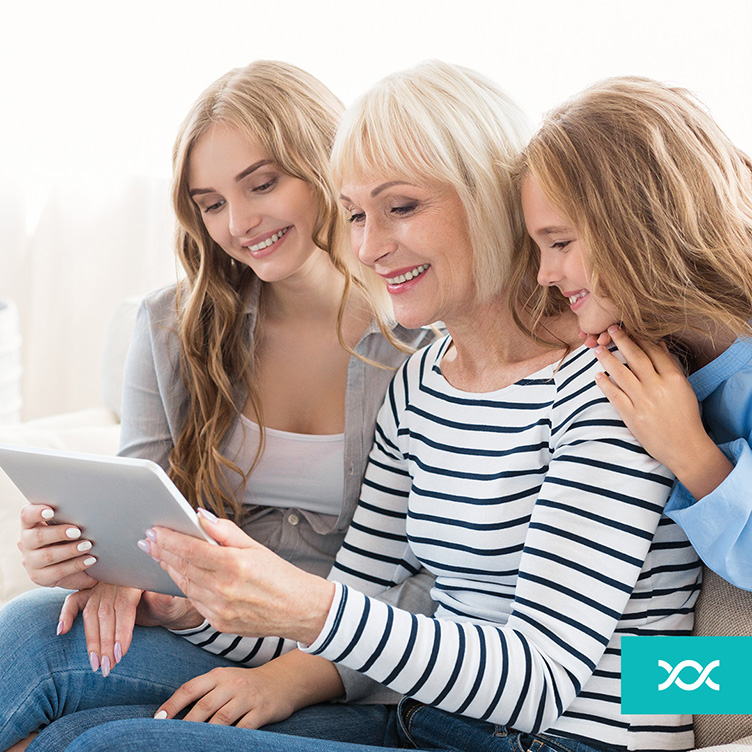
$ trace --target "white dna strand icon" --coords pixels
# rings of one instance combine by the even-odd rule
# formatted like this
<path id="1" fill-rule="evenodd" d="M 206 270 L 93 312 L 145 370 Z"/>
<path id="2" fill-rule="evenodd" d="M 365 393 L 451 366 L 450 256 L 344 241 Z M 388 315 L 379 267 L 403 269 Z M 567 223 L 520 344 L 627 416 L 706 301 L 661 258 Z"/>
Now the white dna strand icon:
<path id="1" fill-rule="evenodd" d="M 714 660 L 705 667 L 693 660 L 684 660 L 672 668 L 670 664 L 665 661 L 658 659 L 659 666 L 669 672 L 669 675 L 665 681 L 658 686 L 659 691 L 666 689 L 674 683 L 683 690 L 690 691 L 698 689 L 701 685 L 706 684 L 709 688 L 718 691 L 721 686 L 709 678 L 709 674 L 720 664 L 720 660 Z M 679 675 L 685 667 L 690 667 L 696 670 L 699 675 L 697 679 L 691 684 L 687 684 L 679 678 Z"/>

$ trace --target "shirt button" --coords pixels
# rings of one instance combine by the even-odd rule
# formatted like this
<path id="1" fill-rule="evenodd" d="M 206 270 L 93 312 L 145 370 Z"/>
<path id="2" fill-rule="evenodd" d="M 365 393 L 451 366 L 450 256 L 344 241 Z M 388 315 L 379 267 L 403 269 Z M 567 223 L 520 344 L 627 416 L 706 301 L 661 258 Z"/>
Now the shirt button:
<path id="1" fill-rule="evenodd" d="M 287 518 L 288 523 L 293 526 L 297 526 L 299 524 L 300 520 L 299 516 L 298 515 L 294 513 L 290 513 Z"/>

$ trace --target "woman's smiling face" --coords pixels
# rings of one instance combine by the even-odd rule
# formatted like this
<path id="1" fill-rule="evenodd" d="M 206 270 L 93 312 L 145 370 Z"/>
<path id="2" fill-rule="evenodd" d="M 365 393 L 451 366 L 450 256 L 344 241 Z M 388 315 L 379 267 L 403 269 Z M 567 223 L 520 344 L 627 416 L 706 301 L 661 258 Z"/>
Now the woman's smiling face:
<path id="1" fill-rule="evenodd" d="M 477 297 L 473 273 L 473 252 L 469 236 L 466 214 L 457 192 L 448 186 L 416 184 L 383 176 L 360 182 L 351 179 L 343 186 L 341 199 L 350 219 L 352 250 L 361 262 L 371 268 L 383 279 L 392 301 L 396 320 L 406 327 L 416 327 L 442 321 L 449 325 L 470 313 Z"/>
<path id="2" fill-rule="evenodd" d="M 282 171 L 262 148 L 234 127 L 218 123 L 205 132 L 192 147 L 189 159 L 188 186 L 192 198 L 200 210 L 205 227 L 212 238 L 228 255 L 251 268 L 264 281 L 271 282 L 287 278 L 303 267 L 317 251 L 311 238 L 316 216 L 316 204 L 313 192 L 309 184 Z"/>
<path id="3" fill-rule="evenodd" d="M 577 316 L 580 329 L 585 333 L 596 334 L 606 330 L 609 325 L 620 322 L 621 317 L 614 304 L 610 299 L 601 296 L 591 290 L 590 276 L 586 267 L 586 251 L 573 224 L 550 203 L 539 185 L 528 175 L 523 182 L 521 197 L 527 232 L 539 248 L 540 260 L 538 283 L 543 286 L 556 286 L 569 301 L 571 309 Z"/>

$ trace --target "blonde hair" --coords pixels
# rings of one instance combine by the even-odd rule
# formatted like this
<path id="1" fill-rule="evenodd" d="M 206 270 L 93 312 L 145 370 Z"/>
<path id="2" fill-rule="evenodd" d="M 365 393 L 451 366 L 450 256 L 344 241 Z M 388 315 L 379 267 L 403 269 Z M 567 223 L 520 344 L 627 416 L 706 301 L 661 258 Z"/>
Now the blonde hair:
<path id="1" fill-rule="evenodd" d="M 627 329 L 638 338 L 680 340 L 682 331 L 694 331 L 706 336 L 717 328 L 735 333 L 750 332 L 748 322 L 752 314 L 752 160 L 733 145 L 706 110 L 688 91 L 644 78 L 612 78 L 592 86 L 548 114 L 523 154 L 519 180 L 529 173 L 553 205 L 572 222 L 586 250 L 592 288 L 615 304 Z M 516 292 L 519 302 L 531 304 L 539 314 L 561 307 L 563 299 L 549 288 L 534 288 L 539 253 L 528 237 L 516 262 Z"/>
<path id="2" fill-rule="evenodd" d="M 440 183 L 456 190 L 466 212 L 473 251 L 476 287 L 480 300 L 487 300 L 505 286 L 512 248 L 522 233 L 522 221 L 512 182 L 512 168 L 528 134 L 524 115 L 514 102 L 491 81 L 470 69 L 434 60 L 386 77 L 347 110 L 337 135 L 332 154 L 332 170 L 339 185 L 349 178 L 370 178 L 385 175 L 410 182 Z M 376 288 L 384 294 L 383 282 Z"/>
<path id="3" fill-rule="evenodd" d="M 253 378 L 261 314 L 257 311 L 255 335 L 247 330 L 246 312 L 255 284 L 261 284 L 260 304 L 263 300 L 263 286 L 249 267 L 234 260 L 213 241 L 203 223 L 201 212 L 189 194 L 188 169 L 192 147 L 208 129 L 219 122 L 234 127 L 263 149 L 283 172 L 310 184 L 317 205 L 312 241 L 328 254 L 345 279 L 345 291 L 340 308 L 339 331 L 353 275 L 341 253 L 342 217 L 329 171 L 329 154 L 344 106 L 319 80 L 293 65 L 271 61 L 257 61 L 243 68 L 231 70 L 208 87 L 199 97 L 182 124 L 174 145 L 172 199 L 177 220 L 176 252 L 188 278 L 178 289 L 178 331 L 181 347 L 181 375 L 190 397 L 186 418 L 170 456 L 170 475 L 193 506 L 207 506 L 224 517 L 229 509 L 238 520 L 243 510 L 230 480 L 238 474 L 246 481 L 249 475 L 221 454 L 221 445 L 238 414 L 237 400 L 244 389 L 261 427 L 263 422 L 260 398 Z M 254 466 L 263 450 L 263 433 Z"/>

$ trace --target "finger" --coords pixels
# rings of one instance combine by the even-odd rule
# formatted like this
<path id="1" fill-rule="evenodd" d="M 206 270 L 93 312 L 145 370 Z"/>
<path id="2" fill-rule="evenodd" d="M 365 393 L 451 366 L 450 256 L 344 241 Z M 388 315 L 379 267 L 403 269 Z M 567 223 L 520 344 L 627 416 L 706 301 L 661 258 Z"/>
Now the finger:
<path id="1" fill-rule="evenodd" d="M 20 516 L 21 518 L 21 524 L 23 528 L 28 528 L 37 525 L 45 525 L 54 519 L 54 511 L 50 506 L 27 503 L 22 507 Z"/>
<path id="2" fill-rule="evenodd" d="M 597 341 L 598 345 L 604 347 L 608 347 L 612 341 L 610 336 L 608 332 L 603 332 L 598 336 Z"/>
<path id="3" fill-rule="evenodd" d="M 597 373 L 595 376 L 596 383 L 609 401 L 614 407 L 626 423 L 634 406 L 631 400 L 627 394 L 609 379 L 605 373 Z"/>
<path id="4" fill-rule="evenodd" d="M 194 678 L 180 686 L 166 702 L 161 705 L 154 717 L 173 718 L 184 709 L 201 698 L 207 696 L 217 685 L 216 678 L 210 672 Z M 196 712 L 191 720 L 205 721 L 214 711 L 210 710 L 201 718 L 201 711 Z"/>
<path id="5" fill-rule="evenodd" d="M 141 590 L 130 588 L 120 588 L 116 597 L 115 606 L 115 620 L 114 643 L 112 649 L 112 656 L 114 660 L 114 665 L 120 662 L 129 649 L 131 644 L 136 617 L 137 610 L 142 594 Z"/>
<path id="6" fill-rule="evenodd" d="M 590 349 L 594 349 L 598 344 L 597 339 L 594 335 L 590 334 L 586 334 L 582 332 L 580 332 L 584 341 L 584 345 Z"/>
<path id="7" fill-rule="evenodd" d="M 64 634 L 69 631 L 78 615 L 90 596 L 90 591 L 86 590 L 81 590 L 70 594 L 66 597 L 61 608 L 57 630 L 58 635 Z"/>
<path id="8" fill-rule="evenodd" d="M 65 585 L 80 588 L 91 587 L 97 582 L 86 575 L 85 571 L 98 561 L 96 557 L 89 554 L 91 547 L 91 541 L 81 541 L 68 544 L 61 544 L 48 546 L 38 549 L 27 550 L 21 540 L 18 547 L 22 555 L 22 563 L 31 579 L 37 584 L 45 586 L 54 586 L 66 579 L 78 575 L 75 585 Z"/>
<path id="9" fill-rule="evenodd" d="M 685 373 L 674 356 L 669 352 L 664 342 L 657 344 L 649 342 L 645 342 L 640 344 L 650 359 L 657 373 L 664 375 L 671 373 L 680 373 L 683 377 Z"/>
<path id="10" fill-rule="evenodd" d="M 656 372 L 656 370 L 650 357 L 646 354 L 645 350 L 630 337 L 619 326 L 611 326 L 608 331 L 614 343 L 622 354 L 630 369 L 638 378 L 641 381 L 648 378 Z"/>
<path id="11" fill-rule="evenodd" d="M 594 350 L 597 360 L 611 378 L 619 388 L 633 395 L 640 387 L 640 383 L 636 375 L 607 349 L 600 346 Z"/>

